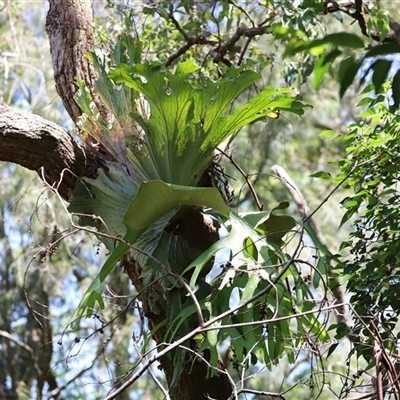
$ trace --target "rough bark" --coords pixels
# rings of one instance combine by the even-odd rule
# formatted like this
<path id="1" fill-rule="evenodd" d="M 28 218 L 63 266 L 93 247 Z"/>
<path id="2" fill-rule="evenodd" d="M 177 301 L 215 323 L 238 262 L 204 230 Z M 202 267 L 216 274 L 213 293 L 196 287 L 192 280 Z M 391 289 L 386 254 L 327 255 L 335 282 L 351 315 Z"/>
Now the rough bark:
<path id="1" fill-rule="evenodd" d="M 91 51 L 95 49 L 95 41 L 94 30 L 92 22 L 92 13 L 91 2 L 86 0 L 49 0 L 50 6 L 46 21 L 46 28 L 49 38 L 56 88 L 69 115 L 75 123 L 82 112 L 74 100 L 74 96 L 77 90 L 76 79 L 79 78 L 84 81 L 97 107 L 102 115 L 107 118 L 108 113 L 101 101 L 99 97 L 94 91 L 96 76 L 92 66 L 86 56 Z"/>
<path id="2" fill-rule="evenodd" d="M 86 152 L 65 129 L 40 117 L 22 112 L 6 106 L 0 106 L 0 161 L 12 162 L 38 172 L 39 176 L 51 186 L 57 189 L 61 196 L 68 201 L 71 197 L 79 177 L 90 174 L 90 166 L 94 162 L 91 153 Z"/>

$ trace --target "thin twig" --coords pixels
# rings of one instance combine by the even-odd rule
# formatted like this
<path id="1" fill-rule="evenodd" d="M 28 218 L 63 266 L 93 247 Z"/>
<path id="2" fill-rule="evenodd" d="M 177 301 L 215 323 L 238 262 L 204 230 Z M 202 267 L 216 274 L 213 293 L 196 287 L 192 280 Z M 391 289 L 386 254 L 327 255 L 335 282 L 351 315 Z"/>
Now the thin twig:
<path id="1" fill-rule="evenodd" d="M 178 31 L 184 38 L 187 41 L 191 40 L 190 39 L 190 38 L 187 34 L 181 27 L 179 23 L 176 19 L 172 13 L 167 13 L 167 15 Z"/>
<path id="2" fill-rule="evenodd" d="M 232 156 L 228 154 L 224 151 L 219 148 L 216 149 L 225 156 L 235 167 L 240 173 L 243 177 L 251 192 L 256 203 L 257 207 L 259 211 L 263 211 L 263 205 L 261 205 L 256 192 L 252 184 L 249 179 L 249 175 L 246 173 L 244 171 L 234 160 Z"/>
<path id="3" fill-rule="evenodd" d="M 148 372 L 155 383 L 159 388 L 163 394 L 165 399 L 166 400 L 171 400 L 168 391 L 163 385 L 161 382 L 156 376 L 153 371 L 151 367 L 149 367 L 148 370 Z M 134 346 L 137 353 L 140 358 L 142 358 L 142 364 L 144 359 L 142 356 L 139 348 L 137 343 L 134 343 Z"/>
<path id="4" fill-rule="evenodd" d="M 235 7 L 239 10 L 244 14 L 246 15 L 246 16 L 249 20 L 252 26 L 252 27 L 256 27 L 256 25 L 254 21 L 250 15 L 244 8 L 237 4 L 233 1 L 231 0 L 227 0 L 229 4 L 230 4 Z"/>
<path id="5" fill-rule="evenodd" d="M 239 57 L 237 64 L 237 65 L 241 65 L 241 64 L 243 60 L 247 50 L 252 40 L 252 38 L 248 37 L 250 38 L 247 38 L 245 45 L 244 45 Z"/>
<path id="6" fill-rule="evenodd" d="M 165 64 L 166 66 L 170 66 L 172 63 L 174 61 L 182 55 L 186 53 L 192 46 L 197 45 L 216 45 L 216 42 L 211 40 L 206 39 L 204 36 L 200 35 L 199 36 L 189 37 L 188 36 L 187 43 L 180 48 L 175 52 L 169 56 Z"/>
<path id="7" fill-rule="evenodd" d="M 236 385 L 228 371 L 214 366 L 206 359 L 199 353 L 192 349 L 188 347 L 181 345 L 179 347 L 188 352 L 189 352 L 193 353 L 195 357 L 199 358 L 201 360 L 211 369 L 213 369 L 220 373 L 227 375 L 227 377 L 231 385 L 233 392 L 234 397 L 236 400 L 237 396 L 237 392 Z"/>
<path id="8" fill-rule="evenodd" d="M 0 336 L 9 340 L 10 341 L 11 341 L 28 352 L 32 360 L 34 360 L 34 350 L 30 346 L 16 338 L 9 333 L 3 330 L 0 330 Z M 34 368 L 37 369 L 37 366 Z"/>
<path id="9" fill-rule="evenodd" d="M 205 332 L 210 331 L 217 329 L 219 330 L 223 329 L 240 328 L 252 326 L 256 327 L 270 323 L 274 323 L 276 322 L 289 320 L 304 316 L 309 315 L 315 314 L 317 312 L 322 313 L 334 310 L 336 310 L 341 307 L 348 306 L 349 303 L 338 304 L 336 303 L 329 306 L 324 307 L 317 310 L 303 311 L 305 312 L 291 314 L 286 316 L 269 318 L 269 319 L 260 320 L 248 322 L 219 325 L 218 328 L 208 326 L 208 323 L 203 329 L 202 327 L 201 332 Z M 259 297 L 258 295 L 255 296 Z"/>
<path id="10" fill-rule="evenodd" d="M 241 389 L 237 394 L 248 393 L 260 396 L 265 396 L 279 398 L 283 400 L 287 399 L 282 395 L 282 394 L 270 392 L 256 390 L 250 389 Z"/>

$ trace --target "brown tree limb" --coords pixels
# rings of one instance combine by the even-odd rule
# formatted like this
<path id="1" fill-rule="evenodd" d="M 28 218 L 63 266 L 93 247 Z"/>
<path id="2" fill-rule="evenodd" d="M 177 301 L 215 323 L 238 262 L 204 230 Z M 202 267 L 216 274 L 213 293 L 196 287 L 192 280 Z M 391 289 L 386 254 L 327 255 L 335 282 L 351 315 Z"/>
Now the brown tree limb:
<path id="1" fill-rule="evenodd" d="M 361 31 L 363 35 L 368 36 L 367 27 L 367 26 L 364 15 L 364 7 L 365 7 L 362 0 L 355 0 L 355 6 L 356 8 L 355 17 L 358 21 Z"/>
<path id="2" fill-rule="evenodd" d="M 71 197 L 79 178 L 85 175 L 89 175 L 90 166 L 94 164 L 92 155 L 84 150 L 65 129 L 56 124 L 34 115 L 25 113 L 10 107 L 0 105 L 0 160 L 15 163 L 35 171 L 51 186 L 57 189 L 60 195 L 68 201 Z"/>
<path id="3" fill-rule="evenodd" d="M 243 37 L 249 38 L 253 38 L 256 36 L 266 34 L 268 26 L 258 26 L 256 27 L 250 27 L 252 28 L 244 27 L 239 27 L 231 38 L 222 45 L 212 50 L 211 54 L 213 54 L 214 63 L 223 62 L 226 64 L 226 60 L 225 55 L 232 50 L 233 50 L 237 42 Z"/>

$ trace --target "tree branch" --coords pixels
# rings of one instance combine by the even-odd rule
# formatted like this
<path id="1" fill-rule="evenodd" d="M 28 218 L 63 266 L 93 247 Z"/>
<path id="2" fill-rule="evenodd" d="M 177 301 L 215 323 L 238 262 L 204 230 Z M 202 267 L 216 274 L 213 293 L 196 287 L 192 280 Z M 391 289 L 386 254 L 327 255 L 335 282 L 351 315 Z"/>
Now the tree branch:
<path id="1" fill-rule="evenodd" d="M 351 1 L 343 0 L 339 1 L 331 0 L 326 0 L 324 4 L 325 6 L 325 14 L 341 11 L 357 21 L 364 36 L 370 37 L 374 40 L 380 42 L 385 42 L 400 43 L 400 25 L 390 16 L 388 16 L 389 25 L 391 29 L 383 39 L 381 39 L 380 32 L 372 31 L 368 34 L 365 18 L 365 11 L 368 11 L 367 7 L 362 0 L 349 0 Z"/>
<path id="2" fill-rule="evenodd" d="M 209 40 L 204 37 L 205 36 L 200 35 L 199 36 L 189 37 L 188 38 L 186 44 L 181 47 L 177 51 L 170 55 L 165 64 L 167 67 L 171 65 L 174 60 L 178 58 L 182 55 L 186 53 L 192 46 L 197 45 L 215 45 L 216 43 L 215 41 Z"/>
<path id="3" fill-rule="evenodd" d="M 215 63 L 221 62 L 229 67 L 232 65 L 231 61 L 224 57 L 226 54 L 234 50 L 237 42 L 243 37 L 247 38 L 247 42 L 246 46 L 248 46 L 251 40 L 256 36 L 266 34 L 268 26 L 266 23 L 270 22 L 276 14 L 272 11 L 260 25 L 256 26 L 249 15 L 240 7 L 241 12 L 245 12 L 246 16 L 250 19 L 253 26 L 251 27 L 239 27 L 230 39 L 223 44 L 218 44 L 214 41 L 208 39 L 202 35 L 189 37 L 185 31 L 180 26 L 172 14 L 167 14 L 171 21 L 184 38 L 186 42 L 183 46 L 171 55 L 166 62 L 166 66 L 171 65 L 173 61 L 185 53 L 190 48 L 195 45 L 207 45 L 214 46 L 210 52 Z M 242 62 L 245 50 L 242 50 L 239 60 L 239 64 Z M 232 2 L 230 3 L 237 7 L 239 7 Z"/>
<path id="4" fill-rule="evenodd" d="M 24 113 L 7 106 L 0 105 L 0 161 L 12 162 L 37 172 L 51 186 L 58 189 L 61 196 L 68 201 L 71 197 L 80 176 L 88 176 L 90 172 L 88 167 L 94 164 L 93 156 L 84 150 L 65 129 L 56 124 L 35 115 Z"/>

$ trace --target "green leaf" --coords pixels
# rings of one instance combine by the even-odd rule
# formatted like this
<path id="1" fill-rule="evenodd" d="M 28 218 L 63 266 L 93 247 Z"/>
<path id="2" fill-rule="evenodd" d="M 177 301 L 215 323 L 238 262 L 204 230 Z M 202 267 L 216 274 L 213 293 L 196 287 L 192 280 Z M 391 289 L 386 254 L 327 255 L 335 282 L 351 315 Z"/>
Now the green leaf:
<path id="1" fill-rule="evenodd" d="M 400 102 L 400 70 L 398 71 L 397 71 L 392 81 L 392 95 L 394 103 L 394 108 L 396 108 L 399 106 Z"/>
<path id="2" fill-rule="evenodd" d="M 328 332 L 323 324 L 313 315 L 303 315 L 298 317 L 298 319 L 301 323 L 303 326 L 305 330 L 309 330 L 311 332 L 322 342 L 323 342 L 327 341 L 330 337 Z"/>
<path id="3" fill-rule="evenodd" d="M 150 181 L 142 184 L 135 198 L 130 204 L 123 219 L 124 224 L 129 228 L 124 238 L 125 243 L 121 242 L 111 254 L 101 269 L 98 275 L 87 290 L 75 313 L 79 317 L 86 316 L 90 316 L 97 301 L 102 309 L 104 306 L 101 296 L 104 281 L 111 272 L 116 264 L 129 249 L 129 244 L 134 244 L 141 235 L 160 218 L 169 212 L 178 208 L 184 205 L 189 205 L 212 208 L 226 216 L 229 216 L 229 208 L 224 201 L 216 188 L 195 188 L 172 185 L 159 181 Z"/>
<path id="4" fill-rule="evenodd" d="M 329 357 L 335 350 L 340 343 L 341 342 L 336 342 L 338 343 L 333 343 L 333 344 L 329 346 L 329 349 L 327 354 L 327 358 L 329 358 Z"/>
<path id="5" fill-rule="evenodd" d="M 360 61 L 356 61 L 352 56 L 345 59 L 340 63 L 339 70 L 340 92 L 340 97 L 342 97 L 348 88 L 353 82 L 361 65 Z"/>
<path id="6" fill-rule="evenodd" d="M 188 321 L 189 317 L 197 313 L 197 306 L 193 304 L 187 306 L 182 309 L 180 302 L 179 303 L 179 313 L 173 313 L 176 314 L 175 318 L 169 321 L 167 331 L 166 329 L 165 340 L 168 342 L 174 339 L 181 326 L 183 324 Z M 178 291 L 175 292 L 178 297 L 180 295 Z"/>
<path id="7" fill-rule="evenodd" d="M 325 130 L 321 132 L 318 136 L 323 137 L 328 137 L 333 135 L 337 133 L 338 132 L 336 132 L 332 130 Z"/>
<path id="8" fill-rule="evenodd" d="M 331 53 L 321 55 L 318 61 L 315 66 L 314 71 L 314 80 L 313 85 L 316 90 L 318 90 L 321 85 L 323 81 L 323 78 L 325 74 L 329 69 L 334 60 L 342 53 L 340 50 L 336 49 L 330 52 Z"/>
<path id="9" fill-rule="evenodd" d="M 213 330 L 208 330 L 204 339 L 203 340 L 201 345 L 199 349 L 200 352 L 204 351 L 208 349 L 209 351 L 209 363 L 213 366 L 219 365 L 218 364 L 218 350 L 217 352 L 218 346 L 217 348 L 218 342 L 218 333 L 217 329 Z M 214 368 L 210 368 L 208 372 L 210 377 L 214 376 L 217 372 Z"/>
<path id="10" fill-rule="evenodd" d="M 355 209 L 351 209 L 346 211 L 341 220 L 339 226 L 342 227 L 354 214 L 356 210 Z"/>
<path id="11" fill-rule="evenodd" d="M 374 47 L 365 54 L 364 58 L 368 58 L 380 56 L 384 55 L 395 54 L 400 52 L 400 45 L 395 43 L 386 43 Z"/>
<path id="12" fill-rule="evenodd" d="M 374 99 L 370 97 L 366 97 L 362 98 L 357 104 L 356 107 L 360 107 L 362 106 L 369 105 L 374 102 L 375 99 Z"/>
<path id="13" fill-rule="evenodd" d="M 104 302 L 101 295 L 103 290 L 103 284 L 108 275 L 109 275 L 116 264 L 119 261 L 129 248 L 128 244 L 121 242 L 111 254 L 108 258 L 98 274 L 86 291 L 77 308 L 73 316 L 74 322 L 72 325 L 73 329 L 78 329 L 81 317 L 90 317 L 95 309 L 96 302 L 101 309 L 104 309 Z M 136 232 L 129 231 L 123 239 L 129 243 L 134 243 L 138 236 Z"/>
<path id="14" fill-rule="evenodd" d="M 213 187 L 211 188 L 191 187 L 169 184 L 156 180 L 155 181 L 143 182 L 135 198 L 129 206 L 124 217 L 123 221 L 126 226 L 134 231 L 142 232 L 163 216 L 169 212 L 177 209 L 183 205 L 188 205 L 212 208 L 228 218 L 229 214 L 229 208 L 217 189 Z"/>
<path id="15" fill-rule="evenodd" d="M 143 166 L 143 170 L 151 173 L 151 179 L 158 179 L 171 183 L 189 186 L 195 186 L 204 172 L 211 164 L 217 146 L 244 126 L 266 117 L 273 111 L 277 109 L 288 111 L 301 115 L 305 106 L 298 97 L 291 96 L 291 91 L 287 89 L 276 90 L 270 87 L 265 89 L 255 97 L 229 114 L 229 107 L 239 94 L 260 78 L 260 74 L 246 69 L 246 65 L 230 68 L 222 79 L 215 81 L 205 79 L 197 82 L 191 80 L 191 74 L 200 68 L 191 60 L 178 64 L 174 73 L 167 70 L 159 63 L 145 63 L 132 66 L 121 64 L 109 72 L 109 76 L 117 83 L 122 83 L 133 90 L 141 93 L 148 102 L 150 109 L 149 115 L 133 114 L 136 121 L 146 133 L 144 151 L 133 147 L 130 154 L 135 164 Z"/>
<path id="16" fill-rule="evenodd" d="M 231 253 L 238 259 L 232 258 L 231 263 L 236 263 L 237 267 L 244 264 L 239 262 L 246 256 L 243 250 L 243 243 L 250 237 L 252 241 L 257 248 L 258 256 L 258 262 L 263 265 L 263 270 L 259 269 L 261 274 L 268 270 L 268 266 L 273 265 L 273 261 L 270 255 L 264 257 L 261 255 L 267 253 L 262 249 L 267 248 L 273 254 L 281 255 L 280 250 L 273 241 L 268 240 L 251 226 L 242 218 L 231 209 L 229 216 L 229 221 L 231 225 L 231 230 L 227 235 L 215 243 L 188 266 L 182 274 L 188 273 L 191 269 L 195 270 L 191 274 L 190 286 L 194 289 L 198 277 L 204 266 L 219 250 L 226 249 L 231 249 Z M 220 291 L 229 281 L 229 276 L 227 273 L 224 280 L 220 286 Z M 254 261 L 250 258 L 249 263 Z M 236 269 L 231 271 L 236 273 Z"/>
<path id="17" fill-rule="evenodd" d="M 308 106 L 301 102 L 299 98 L 286 95 L 292 91 L 286 89 L 281 89 L 277 90 L 271 87 L 266 87 L 255 97 L 243 105 L 232 112 L 231 114 L 213 121 L 213 125 L 209 127 L 210 134 L 204 142 L 203 147 L 215 147 L 227 137 L 232 134 L 238 131 L 243 127 L 256 121 L 267 117 L 275 110 L 282 110 L 294 113 L 301 116 L 304 112 L 304 107 Z M 210 112 L 210 107 L 206 113 Z"/>
<path id="18" fill-rule="evenodd" d="M 319 286 L 320 280 L 327 276 L 328 271 L 326 258 L 324 257 L 319 256 L 318 259 L 316 266 L 316 271 L 313 272 L 313 286 L 316 288 L 320 287 Z"/>
<path id="19" fill-rule="evenodd" d="M 271 241 L 275 242 L 280 247 L 283 243 L 282 238 L 296 226 L 297 224 L 293 217 L 284 215 L 276 215 L 275 212 L 289 207 L 289 202 L 281 202 L 278 206 L 271 210 L 270 214 L 267 219 L 266 219 L 257 225 L 257 230 L 265 235 Z"/>
<path id="20" fill-rule="evenodd" d="M 257 263 L 258 253 L 256 246 L 254 244 L 253 240 L 249 237 L 244 240 L 244 244 L 243 248 L 246 253 Z"/>
<path id="21" fill-rule="evenodd" d="M 367 85 L 366 85 L 364 89 L 360 92 L 360 95 L 363 95 L 374 91 L 374 88 L 372 83 Z"/>
<path id="22" fill-rule="evenodd" d="M 358 48 L 364 48 L 364 41 L 357 35 L 351 33 L 345 32 L 337 32 L 339 33 L 334 33 L 326 36 L 322 39 L 322 43 L 329 43 L 344 47 L 353 48 L 357 49 Z"/>
<path id="23" fill-rule="evenodd" d="M 249 275 L 247 282 L 243 290 L 240 300 L 242 304 L 253 297 L 259 284 L 262 279 L 260 275 L 256 271 L 252 271 Z M 247 343 L 246 345 L 247 349 L 252 348 L 257 341 L 255 334 L 255 328 L 251 326 L 242 326 L 243 336 Z M 244 323 L 253 321 L 253 310 L 254 306 L 251 302 L 242 310 L 237 313 L 238 322 Z"/>
<path id="24" fill-rule="evenodd" d="M 317 39 L 309 41 L 301 39 L 297 39 L 292 41 L 287 47 L 283 55 L 283 59 L 288 56 L 293 55 L 299 52 L 306 51 L 315 55 L 321 54 L 323 50 L 327 44 L 332 44 L 338 46 L 352 48 L 356 49 L 360 48 L 364 48 L 364 43 L 362 39 L 357 35 L 346 32 L 340 32 L 338 33 L 330 34 L 321 39 Z"/>
<path id="25" fill-rule="evenodd" d="M 325 171 L 319 171 L 315 173 L 310 175 L 311 177 L 323 179 L 330 179 L 332 178 L 331 174 Z"/>
<path id="26" fill-rule="evenodd" d="M 292 336 L 290 328 L 290 319 L 288 318 L 287 320 L 283 320 L 279 321 L 279 326 L 282 336 L 284 339 L 285 343 L 288 343 L 289 345 L 286 344 L 285 349 L 285 353 L 288 358 L 288 362 L 292 364 L 295 362 L 295 354 L 293 348 L 295 347 L 291 345 L 291 338 Z"/>
<path id="27" fill-rule="evenodd" d="M 390 68 L 392 64 L 392 61 L 388 60 L 380 59 L 373 63 L 371 67 L 369 68 L 373 70 L 372 78 L 372 82 L 374 86 L 376 92 L 379 92 L 383 83 L 384 83 L 387 78 Z"/>
<path id="28" fill-rule="evenodd" d="M 223 132 L 215 130 L 215 125 L 220 120 L 231 102 L 245 89 L 260 78 L 260 74 L 250 71 L 243 71 L 241 75 L 237 76 L 241 69 L 231 69 L 227 72 L 227 76 L 223 79 L 214 83 L 209 83 L 203 90 L 203 98 L 202 96 L 203 105 L 207 110 L 204 114 L 204 129 L 206 132 L 221 136 L 220 140 L 216 138 L 210 138 L 215 142 L 219 143 L 224 140 L 226 136 L 230 134 L 230 132 L 227 134 Z M 268 87 L 269 94 L 271 96 L 274 89 Z M 222 134 L 226 135 L 223 139 L 221 135 Z"/>

